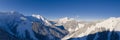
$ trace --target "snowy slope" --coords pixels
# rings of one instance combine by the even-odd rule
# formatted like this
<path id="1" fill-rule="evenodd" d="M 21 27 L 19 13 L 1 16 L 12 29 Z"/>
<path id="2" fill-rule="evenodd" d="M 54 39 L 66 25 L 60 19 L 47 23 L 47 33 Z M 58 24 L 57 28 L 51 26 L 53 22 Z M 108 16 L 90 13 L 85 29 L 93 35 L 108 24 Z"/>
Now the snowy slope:
<path id="1" fill-rule="evenodd" d="M 112 31 L 119 31 L 120 30 L 119 26 L 120 28 L 119 24 L 120 26 L 120 18 L 110 17 L 112 18 L 110 18 L 98 23 L 94 23 L 96 24 L 89 26 L 85 25 L 82 29 L 81 27 L 78 31 L 74 31 L 76 32 L 74 33 L 69 34 L 62 39 L 63 40 L 65 40 L 71 38 L 84 37 L 79 39 L 79 40 L 82 39 L 80 40 L 84 39 L 85 40 L 86 39 L 87 40 L 86 37 L 83 36 L 86 36 L 90 34 L 94 34 L 98 32 L 109 31 L 111 32 L 107 34 L 109 35 L 108 36 L 110 36 Z M 118 36 L 120 36 L 119 34 Z M 86 26 L 87 26 L 87 27 L 86 28 Z M 108 38 L 109 38 L 110 37 L 108 37 Z"/>
<path id="2" fill-rule="evenodd" d="M 5 12 L 7 13 L 3 12 L 5 13 L 0 13 L 0 26 L 1 30 L 3 30 L 10 34 L 11 35 L 16 36 L 20 38 L 25 38 L 26 36 L 25 32 L 28 31 L 30 35 L 30 38 L 34 40 L 37 40 L 34 35 L 34 32 L 32 30 L 32 24 L 28 19 L 27 21 L 27 17 L 26 19 L 23 15 L 16 12 Z M 14 30 L 16 31 L 11 31 Z"/>

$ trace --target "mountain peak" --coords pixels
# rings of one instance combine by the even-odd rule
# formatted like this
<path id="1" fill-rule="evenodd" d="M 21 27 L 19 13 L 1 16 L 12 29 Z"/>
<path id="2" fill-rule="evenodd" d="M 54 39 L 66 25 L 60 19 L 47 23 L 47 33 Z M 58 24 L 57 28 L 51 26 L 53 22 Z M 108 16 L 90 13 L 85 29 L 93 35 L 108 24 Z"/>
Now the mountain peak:
<path id="1" fill-rule="evenodd" d="M 68 21 L 75 20 L 72 18 L 65 17 L 63 18 L 58 19 L 58 22 L 61 23 L 66 23 Z"/>
<path id="2" fill-rule="evenodd" d="M 49 26 L 52 25 L 47 19 L 40 15 L 33 14 L 32 16 L 43 21 L 45 24 Z"/>
<path id="3" fill-rule="evenodd" d="M 37 18 L 40 19 L 45 20 L 45 18 L 44 17 L 40 15 L 32 14 L 32 16 Z"/>

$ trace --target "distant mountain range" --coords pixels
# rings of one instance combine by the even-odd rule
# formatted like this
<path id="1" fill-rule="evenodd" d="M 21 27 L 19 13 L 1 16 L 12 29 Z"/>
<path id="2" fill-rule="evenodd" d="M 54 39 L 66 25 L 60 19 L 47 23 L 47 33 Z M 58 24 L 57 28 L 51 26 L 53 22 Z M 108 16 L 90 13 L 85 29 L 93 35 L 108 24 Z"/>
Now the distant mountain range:
<path id="1" fill-rule="evenodd" d="M 58 19 L 53 21 L 54 20 L 49 20 L 44 17 L 40 15 L 36 15 L 34 14 L 30 16 L 25 16 L 21 14 L 18 12 L 0 12 L 0 40 L 120 40 L 119 37 L 120 39 L 119 35 L 120 37 L 120 18 L 118 17 L 119 18 L 112 17 L 104 20 L 94 21 L 89 22 L 83 21 L 78 21 L 73 18 L 69 18 L 67 17 Z"/>

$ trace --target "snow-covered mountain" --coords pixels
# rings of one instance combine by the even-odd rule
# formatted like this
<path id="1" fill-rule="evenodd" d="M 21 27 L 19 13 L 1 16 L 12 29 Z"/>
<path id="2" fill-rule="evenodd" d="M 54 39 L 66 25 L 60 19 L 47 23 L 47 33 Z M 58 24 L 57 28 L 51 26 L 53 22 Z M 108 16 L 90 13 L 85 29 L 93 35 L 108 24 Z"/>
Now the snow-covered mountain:
<path id="1" fill-rule="evenodd" d="M 61 18 L 54 21 L 58 24 L 55 25 L 62 25 L 68 22 L 69 21 L 75 20 L 73 18 L 63 17 L 65 18 Z"/>
<path id="2" fill-rule="evenodd" d="M 58 26 L 60 27 L 52 25 L 51 24 L 48 20 L 43 17 L 39 15 L 25 16 L 17 12 L 0 12 L 0 35 L 3 35 L 1 36 L 0 36 L 0 40 L 59 40 L 64 37 L 64 36 L 68 34 L 68 31 L 64 29 L 62 29 L 60 28 L 64 26 Z"/>
<path id="3" fill-rule="evenodd" d="M 116 35 L 115 35 L 115 38 L 116 36 L 120 36 L 120 32 L 119 31 L 120 31 L 120 18 L 115 18 L 115 17 L 113 17 L 100 22 L 98 22 L 94 24 L 94 23 L 86 24 L 84 25 L 85 26 L 76 31 L 74 33 L 71 33 L 64 37 L 62 40 L 66 40 L 69 39 L 69 40 L 98 40 L 98 38 L 101 38 L 102 35 L 104 37 L 104 35 L 103 34 L 107 35 L 107 38 L 105 38 L 101 40 L 105 40 L 108 39 L 108 40 L 112 40 L 110 39 L 112 37 L 114 38 L 114 36 L 111 36 L 111 35 L 114 35 L 114 32 Z M 89 36 L 91 37 L 95 37 L 93 39 L 92 38 L 91 39 L 88 39 L 89 38 Z M 107 34 L 105 34 L 104 32 L 107 32 Z M 70 38 L 73 38 L 73 39 L 70 39 Z M 93 34 L 92 36 L 91 34 Z M 116 32 L 116 31 L 118 31 Z M 89 35 L 87 36 L 87 35 Z M 91 24 L 91 25 L 90 25 Z M 117 35 L 118 34 L 118 35 Z M 118 37 L 119 38 L 119 37 Z M 100 39 L 99 40 L 100 40 Z M 114 39 L 115 40 L 115 39 Z M 118 40 L 118 39 L 117 39 Z"/>
<path id="4" fill-rule="evenodd" d="M 78 22 L 78 21 L 73 18 L 64 17 L 64 18 L 57 19 L 55 22 L 57 23 L 54 25 L 63 25 L 65 29 L 69 31 L 69 33 L 71 33 L 75 31 L 81 27 L 83 27 L 85 25 Z"/>
<path id="5" fill-rule="evenodd" d="M 0 40 L 120 40 L 120 18 L 118 17 L 119 18 L 112 17 L 104 20 L 96 21 L 89 22 L 83 21 L 78 21 L 72 18 L 64 17 L 66 18 L 61 18 L 57 20 L 54 21 L 46 19 L 46 18 L 40 15 L 36 15 L 34 14 L 30 16 L 25 16 L 19 13 L 20 12 L 15 12 L 13 11 L 11 12 L 0 12 Z"/>

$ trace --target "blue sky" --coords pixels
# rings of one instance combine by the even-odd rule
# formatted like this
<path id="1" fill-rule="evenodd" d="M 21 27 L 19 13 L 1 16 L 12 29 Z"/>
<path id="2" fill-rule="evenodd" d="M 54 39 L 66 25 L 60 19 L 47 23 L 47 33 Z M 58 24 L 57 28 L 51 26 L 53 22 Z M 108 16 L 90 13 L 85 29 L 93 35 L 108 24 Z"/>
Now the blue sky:
<path id="1" fill-rule="evenodd" d="M 113 17 L 119 17 L 120 15 L 120 1 L 118 0 L 0 0 L 0 11 L 17 11 L 25 15 L 32 15 L 33 13 L 35 14 L 39 14 L 49 19 L 54 19 L 64 17 L 79 17 L 81 19 L 99 19 Z"/>

